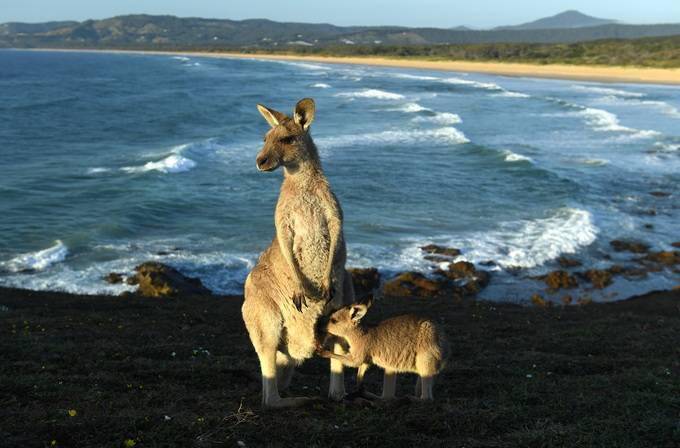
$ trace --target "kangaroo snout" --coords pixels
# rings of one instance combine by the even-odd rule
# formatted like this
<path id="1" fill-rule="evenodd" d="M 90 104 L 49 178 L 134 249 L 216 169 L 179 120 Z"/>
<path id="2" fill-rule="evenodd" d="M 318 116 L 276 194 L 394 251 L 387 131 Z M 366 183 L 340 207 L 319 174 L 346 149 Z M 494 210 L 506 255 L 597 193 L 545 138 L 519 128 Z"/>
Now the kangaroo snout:
<path id="1" fill-rule="evenodd" d="M 278 164 L 275 157 L 271 157 L 268 155 L 262 154 L 264 155 L 259 155 L 256 159 L 256 165 L 259 171 L 271 171 L 277 168 Z"/>

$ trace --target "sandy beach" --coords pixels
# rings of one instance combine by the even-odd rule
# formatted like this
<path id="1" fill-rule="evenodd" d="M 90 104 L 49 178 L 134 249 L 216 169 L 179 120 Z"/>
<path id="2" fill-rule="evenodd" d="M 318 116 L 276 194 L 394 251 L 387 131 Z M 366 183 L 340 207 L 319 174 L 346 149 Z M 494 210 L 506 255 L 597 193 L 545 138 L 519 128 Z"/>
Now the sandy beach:
<path id="1" fill-rule="evenodd" d="M 613 83 L 634 83 L 680 85 L 680 69 L 671 69 L 636 67 L 567 65 L 549 64 L 545 65 L 509 63 L 457 61 L 446 61 L 415 59 L 397 59 L 373 57 L 342 57 L 271 54 L 249 54 L 228 52 L 154 51 L 108 50 L 40 49 L 36 51 L 89 51 L 117 53 L 148 54 L 164 54 L 222 58 L 231 58 L 298 61 L 331 64 L 353 64 L 388 67 L 492 74 L 505 76 L 559 79 Z"/>

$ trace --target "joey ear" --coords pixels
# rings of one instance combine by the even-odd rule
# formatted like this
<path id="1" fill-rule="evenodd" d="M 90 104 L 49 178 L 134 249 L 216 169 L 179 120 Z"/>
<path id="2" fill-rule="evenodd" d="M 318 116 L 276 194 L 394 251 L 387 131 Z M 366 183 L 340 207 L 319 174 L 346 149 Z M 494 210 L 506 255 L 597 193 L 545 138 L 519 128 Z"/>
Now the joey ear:
<path id="1" fill-rule="evenodd" d="M 357 305 L 352 305 L 350 309 L 350 318 L 354 323 L 358 323 L 365 315 L 368 309 L 367 305 L 361 304 L 355 304 Z"/>
<path id="2" fill-rule="evenodd" d="M 296 105 L 294 111 L 294 122 L 299 125 L 303 128 L 306 132 L 314 119 L 315 113 L 315 103 L 313 99 L 309 98 L 306 98 L 299 101 Z"/>
<path id="3" fill-rule="evenodd" d="M 268 108 L 261 104 L 257 104 L 257 109 L 269 124 L 272 128 L 277 126 L 287 118 L 286 115 L 273 109 Z"/>

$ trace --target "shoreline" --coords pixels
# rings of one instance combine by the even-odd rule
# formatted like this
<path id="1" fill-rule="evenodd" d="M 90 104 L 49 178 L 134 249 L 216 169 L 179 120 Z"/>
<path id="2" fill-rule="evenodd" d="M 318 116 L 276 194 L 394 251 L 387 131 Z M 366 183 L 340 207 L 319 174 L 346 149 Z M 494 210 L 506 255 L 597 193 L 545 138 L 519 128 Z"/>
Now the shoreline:
<path id="1" fill-rule="evenodd" d="M 441 61 L 421 59 L 401 59 L 378 57 L 349 57 L 290 55 L 266 53 L 260 54 L 250 54 L 229 52 L 139 50 L 91 49 L 52 49 L 46 48 L 24 49 L 11 49 L 21 51 L 72 52 L 90 52 L 119 54 L 168 55 L 220 58 L 304 62 L 311 62 L 342 65 L 358 65 L 452 72 L 465 72 L 515 77 L 539 78 L 590 82 L 671 85 L 680 85 L 680 69 L 671 69 L 636 67 L 549 64 L 544 65 L 525 63 L 454 61 Z"/>

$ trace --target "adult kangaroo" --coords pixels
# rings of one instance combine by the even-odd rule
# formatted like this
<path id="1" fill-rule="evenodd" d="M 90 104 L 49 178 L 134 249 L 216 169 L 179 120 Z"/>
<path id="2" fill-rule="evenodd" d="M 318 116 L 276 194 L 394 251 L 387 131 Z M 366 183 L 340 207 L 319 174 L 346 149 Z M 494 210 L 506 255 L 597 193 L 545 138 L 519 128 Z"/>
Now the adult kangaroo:
<path id="1" fill-rule="evenodd" d="M 302 397 L 281 398 L 280 391 L 288 388 L 295 366 L 314 355 L 316 348 L 316 325 L 319 318 L 346 304 L 354 302 L 354 293 L 350 275 L 345 271 L 346 249 L 343 234 L 343 217 L 341 208 L 323 172 L 318 152 L 309 132 L 315 113 L 315 102 L 309 98 L 298 101 L 292 119 L 280 112 L 261 105 L 256 106 L 271 128 L 264 137 L 264 146 L 257 156 L 256 164 L 259 171 L 271 171 L 283 166 L 284 176 L 275 212 L 276 235 L 246 279 L 242 315 L 252 343 L 258 355 L 262 374 L 262 404 L 267 407 L 285 407 L 298 405 L 309 399 Z M 329 397 L 338 400 L 345 395 L 342 362 L 332 359 Z"/>

